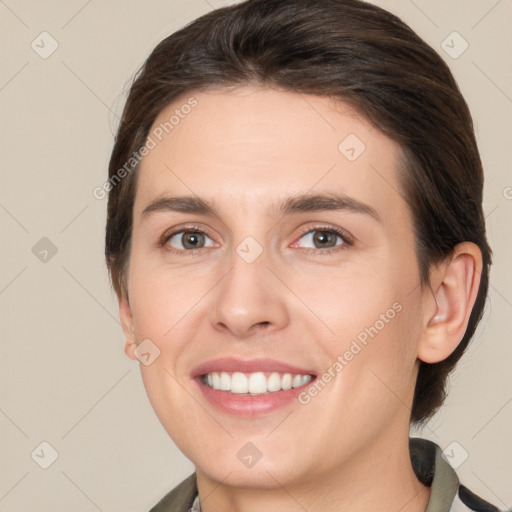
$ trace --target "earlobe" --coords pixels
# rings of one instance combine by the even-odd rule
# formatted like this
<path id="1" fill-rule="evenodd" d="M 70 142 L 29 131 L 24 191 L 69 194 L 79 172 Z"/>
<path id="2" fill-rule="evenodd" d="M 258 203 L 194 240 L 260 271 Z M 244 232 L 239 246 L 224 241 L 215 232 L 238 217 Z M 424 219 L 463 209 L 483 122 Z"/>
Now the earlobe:
<path id="1" fill-rule="evenodd" d="M 125 345 L 124 349 L 125 353 L 129 358 L 134 360 L 138 360 L 136 356 L 134 355 L 134 351 L 137 346 L 135 336 L 135 332 L 133 320 L 133 316 L 131 310 L 128 300 L 124 297 L 119 299 L 119 311 L 121 323 L 125 338 Z"/>
<path id="2" fill-rule="evenodd" d="M 435 363 L 446 359 L 456 348 L 465 334 L 470 315 L 478 293 L 482 268 L 482 258 L 480 249 L 474 243 L 464 242 L 457 245 L 449 259 L 434 270 L 431 276 L 431 291 L 426 291 L 423 310 L 425 311 L 424 326 L 417 354 L 418 358 L 427 363 Z"/>
<path id="3" fill-rule="evenodd" d="M 136 361 L 139 359 L 135 356 L 134 351 L 137 346 L 137 344 L 126 341 L 125 344 L 124 350 L 126 355 L 131 359 Z"/>

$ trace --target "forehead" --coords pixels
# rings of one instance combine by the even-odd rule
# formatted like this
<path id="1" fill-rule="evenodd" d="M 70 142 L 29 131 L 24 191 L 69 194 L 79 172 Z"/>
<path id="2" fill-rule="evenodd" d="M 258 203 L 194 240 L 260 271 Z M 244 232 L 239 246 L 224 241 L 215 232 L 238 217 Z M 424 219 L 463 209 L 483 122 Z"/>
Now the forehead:
<path id="1" fill-rule="evenodd" d="M 194 92 L 184 95 L 162 110 L 150 129 L 151 149 L 141 162 L 135 204 L 135 215 L 139 215 L 147 202 L 163 195 L 196 195 L 221 208 L 236 204 L 231 201 L 237 198 L 239 210 L 256 206 L 261 210 L 276 200 L 307 192 L 334 191 L 355 197 L 385 211 L 392 203 L 397 211 L 404 207 L 396 171 L 400 153 L 398 145 L 347 104 L 330 98 L 251 86 L 244 86 L 231 90 L 217 90 Z"/>

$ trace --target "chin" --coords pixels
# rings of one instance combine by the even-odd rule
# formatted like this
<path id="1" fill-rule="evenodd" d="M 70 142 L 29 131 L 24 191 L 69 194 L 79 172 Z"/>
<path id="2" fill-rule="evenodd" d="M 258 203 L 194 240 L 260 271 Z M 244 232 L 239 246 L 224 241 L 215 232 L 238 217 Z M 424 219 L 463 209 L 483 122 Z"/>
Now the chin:
<path id="1" fill-rule="evenodd" d="M 263 458 L 251 467 L 246 467 L 238 461 L 234 463 L 230 460 L 220 464 L 195 464 L 197 472 L 201 472 L 209 479 L 215 482 L 222 482 L 223 485 L 240 488 L 257 490 L 268 489 L 273 489 L 277 487 L 286 486 L 291 482 L 300 478 L 300 474 L 294 474 L 286 463 L 283 467 L 283 461 L 263 460 Z"/>

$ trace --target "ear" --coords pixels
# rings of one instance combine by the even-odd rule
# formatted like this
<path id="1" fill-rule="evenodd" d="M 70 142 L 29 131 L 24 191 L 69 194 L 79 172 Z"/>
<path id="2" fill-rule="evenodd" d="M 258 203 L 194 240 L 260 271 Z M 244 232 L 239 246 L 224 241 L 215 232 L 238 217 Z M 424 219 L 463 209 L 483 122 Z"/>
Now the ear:
<path id="1" fill-rule="evenodd" d="M 478 293 L 482 268 L 482 256 L 479 247 L 471 242 L 462 242 L 455 247 L 449 259 L 438 266 L 431 272 L 431 290 L 426 290 L 424 298 L 424 327 L 418 350 L 418 358 L 427 363 L 435 363 L 446 359 L 456 348 L 465 334 L 470 315 Z"/>
<path id="2" fill-rule="evenodd" d="M 125 345 L 124 350 L 126 355 L 131 359 L 138 360 L 134 354 L 134 350 L 137 346 L 135 338 L 135 333 L 132 313 L 128 300 L 124 294 L 119 300 L 119 311 L 122 327 L 125 337 Z"/>

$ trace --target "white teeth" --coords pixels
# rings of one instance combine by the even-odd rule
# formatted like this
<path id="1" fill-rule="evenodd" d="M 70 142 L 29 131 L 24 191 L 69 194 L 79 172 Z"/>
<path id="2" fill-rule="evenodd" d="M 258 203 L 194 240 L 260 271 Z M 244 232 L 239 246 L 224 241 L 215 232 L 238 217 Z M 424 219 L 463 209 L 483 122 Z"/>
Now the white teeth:
<path id="1" fill-rule="evenodd" d="M 220 390 L 226 391 L 230 391 L 231 389 L 231 379 L 229 375 L 225 372 L 221 372 L 220 377 Z"/>
<path id="2" fill-rule="evenodd" d="M 289 373 L 281 374 L 277 372 L 272 372 L 268 377 L 262 372 L 258 372 L 247 374 L 240 372 L 214 372 L 206 375 L 203 379 L 203 383 L 214 389 L 224 391 L 229 391 L 236 394 L 245 394 L 249 393 L 255 395 L 284 390 L 300 387 L 308 383 L 312 380 L 312 375 L 293 375 Z"/>
<path id="3" fill-rule="evenodd" d="M 267 380 L 264 374 L 260 372 L 256 373 L 250 374 L 249 380 L 248 389 L 250 393 L 267 393 Z"/>
<path id="4" fill-rule="evenodd" d="M 231 377 L 231 393 L 247 393 L 249 388 L 248 387 L 248 379 L 243 373 L 239 372 L 234 372 Z"/>
<path id="5" fill-rule="evenodd" d="M 300 375 L 295 375 L 292 380 L 292 387 L 299 387 L 302 383 L 302 376 Z"/>
<path id="6" fill-rule="evenodd" d="M 282 381 L 281 385 L 283 390 L 288 390 L 292 388 L 292 378 L 291 374 L 287 373 L 282 377 Z"/>
<path id="7" fill-rule="evenodd" d="M 275 372 L 271 374 L 267 380 L 267 388 L 269 392 L 272 392 L 281 390 L 281 379 L 280 375 L 276 372 Z"/>

